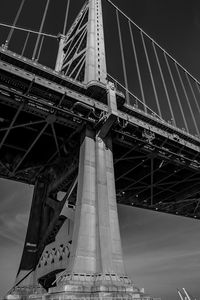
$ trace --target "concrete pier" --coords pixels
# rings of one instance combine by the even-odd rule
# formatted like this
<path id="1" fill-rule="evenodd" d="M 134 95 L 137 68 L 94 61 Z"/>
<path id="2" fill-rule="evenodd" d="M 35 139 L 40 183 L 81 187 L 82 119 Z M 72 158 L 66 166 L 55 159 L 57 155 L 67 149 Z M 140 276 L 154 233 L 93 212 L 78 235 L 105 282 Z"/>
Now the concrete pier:
<path id="1" fill-rule="evenodd" d="M 77 200 L 72 241 L 72 250 L 70 255 L 69 264 L 65 272 L 58 278 L 56 287 L 50 289 L 48 299 L 54 300 L 58 299 L 81 299 L 94 296 L 98 299 L 113 299 L 117 297 L 122 297 L 122 299 L 141 299 L 140 292 L 127 277 L 125 272 L 123 260 L 118 218 L 115 187 L 112 148 L 112 142 L 110 136 L 104 141 L 96 135 L 93 130 L 86 129 L 80 149 L 78 184 Z"/>

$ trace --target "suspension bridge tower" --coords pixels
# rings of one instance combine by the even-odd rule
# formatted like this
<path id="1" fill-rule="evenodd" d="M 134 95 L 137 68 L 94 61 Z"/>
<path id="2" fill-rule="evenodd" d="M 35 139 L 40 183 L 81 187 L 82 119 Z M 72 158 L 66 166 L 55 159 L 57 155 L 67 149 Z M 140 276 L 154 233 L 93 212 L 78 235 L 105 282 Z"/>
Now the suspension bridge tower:
<path id="1" fill-rule="evenodd" d="M 107 76 L 101 0 L 88 0 L 85 4 L 72 25 L 66 36 L 60 35 L 59 48 L 55 70 L 65 75 L 81 82 L 95 93 L 103 95 L 102 102 L 108 105 L 108 114 L 103 123 L 99 122 L 99 126 L 94 127 L 86 125 L 82 130 L 79 152 L 79 159 L 78 176 L 76 180 L 77 185 L 76 202 L 75 208 L 68 205 L 68 198 L 64 198 L 65 203 L 60 210 L 61 205 L 55 205 L 56 194 L 52 195 L 49 187 L 52 183 L 47 175 L 37 179 L 35 186 L 27 233 L 22 257 L 16 281 L 19 292 L 21 287 L 21 296 L 26 291 L 26 297 L 32 297 L 40 299 L 46 295 L 47 299 L 82 299 L 86 297 L 95 297 L 95 299 L 122 298 L 131 299 L 135 298 L 140 299 L 144 297 L 141 291 L 133 285 L 132 281 L 128 279 L 124 267 L 117 209 L 113 160 L 111 128 L 118 116 L 117 108 L 116 93 L 114 85 L 107 81 Z M 64 219 L 53 241 L 47 242 L 41 242 L 41 238 L 55 228 L 52 218 L 57 220 L 60 216 Z M 46 289 L 35 292 L 39 282 Z M 56 168 L 61 168 L 59 161 Z M 65 178 L 65 173 L 61 177 Z"/>

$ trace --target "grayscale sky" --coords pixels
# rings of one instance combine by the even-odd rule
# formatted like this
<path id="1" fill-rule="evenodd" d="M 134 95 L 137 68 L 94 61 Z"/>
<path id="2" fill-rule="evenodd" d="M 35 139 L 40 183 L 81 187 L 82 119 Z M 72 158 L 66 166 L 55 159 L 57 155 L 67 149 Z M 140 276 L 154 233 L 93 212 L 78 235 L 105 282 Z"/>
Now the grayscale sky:
<path id="1" fill-rule="evenodd" d="M 127 207 L 119 206 L 119 213 L 124 256 L 127 272 L 137 286 L 142 287 L 153 296 L 160 297 L 165 300 L 178 300 L 177 288 L 185 287 L 195 298 L 200 299 L 200 289 L 199 285 L 200 271 L 200 221 Z M 113 0 L 120 8 L 168 51 L 195 76 L 200 80 L 200 0 L 127 0 L 123 1 Z M 25 235 L 33 188 L 30 186 L 1 179 L 0 184 L 0 297 L 12 286 L 19 263 Z M 15 15 L 19 0 L 0 0 L 0 22 L 11 23 Z M 59 10 L 53 17 L 50 27 L 46 26 L 45 31 L 55 33 L 59 32 L 59 28 L 54 30 L 54 26 L 60 22 L 59 15 L 63 11 Z M 24 11 L 24 15 L 18 25 L 31 28 L 31 20 L 35 19 L 34 13 L 28 15 Z M 73 7 L 70 11 L 72 18 L 78 11 L 84 1 L 80 0 L 71 0 Z M 56 0 L 60 8 L 66 4 L 66 0 Z M 0 27 L 0 43 L 3 43 L 3 33 Z M 27 0 L 27 3 L 32 3 L 36 0 Z M 38 28 L 34 22 L 33 29 Z M 42 0 L 37 3 L 46 3 Z"/>
<path id="2" fill-rule="evenodd" d="M 130 277 L 138 287 L 143 288 L 153 296 L 161 297 L 165 300 L 173 300 L 178 299 L 177 292 L 177 288 L 185 287 L 198 299 L 200 295 L 199 285 L 200 269 L 200 248 L 199 229 L 200 225 L 199 221 L 135 208 L 119 205 L 119 214 L 124 257 L 127 272 Z M 0 182 L 1 200 L 0 205 L 0 265 L 0 296 L 7 292 L 12 285 L 18 268 L 23 246 L 31 200 L 33 188 L 30 186 L 1 179 Z"/>

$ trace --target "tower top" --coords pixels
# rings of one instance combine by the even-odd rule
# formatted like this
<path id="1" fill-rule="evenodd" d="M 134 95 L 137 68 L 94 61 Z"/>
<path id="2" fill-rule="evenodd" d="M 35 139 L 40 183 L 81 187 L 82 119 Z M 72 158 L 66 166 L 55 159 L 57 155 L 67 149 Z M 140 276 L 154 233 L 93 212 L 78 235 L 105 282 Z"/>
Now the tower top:
<path id="1" fill-rule="evenodd" d="M 106 84 L 106 80 L 107 74 L 105 52 L 104 35 L 103 26 L 102 7 L 101 0 L 88 0 L 86 2 L 76 18 L 66 36 L 61 38 L 60 45 L 56 67 L 56 71 L 62 71 L 65 75 L 82 82 L 86 84 L 89 84 L 96 81 Z"/>

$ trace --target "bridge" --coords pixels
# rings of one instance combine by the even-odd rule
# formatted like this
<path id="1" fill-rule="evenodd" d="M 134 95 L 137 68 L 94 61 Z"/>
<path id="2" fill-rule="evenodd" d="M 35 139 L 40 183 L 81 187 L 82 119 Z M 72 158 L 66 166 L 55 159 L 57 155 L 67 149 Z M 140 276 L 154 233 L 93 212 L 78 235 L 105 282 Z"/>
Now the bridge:
<path id="1" fill-rule="evenodd" d="M 0 177 L 34 185 L 34 193 L 22 258 L 12 293 L 41 298 L 48 290 L 47 299 L 78 297 L 101 297 L 145 299 L 149 297 L 132 284 L 124 269 L 116 203 L 173 214 L 196 219 L 200 219 L 199 196 L 200 144 L 199 127 L 199 111 L 200 83 L 168 53 L 110 0 L 87 0 L 67 32 L 67 23 L 70 10 L 70 1 L 66 2 L 63 31 L 57 35 L 43 32 L 51 1 L 46 1 L 38 31 L 17 26 L 18 18 L 23 17 L 26 1 L 22 0 L 16 14 L 13 24 L 0 23 L 2 28 L 7 28 L 7 35 L 0 48 Z M 51 61 L 45 65 L 42 61 L 49 55 L 56 58 L 53 66 Z M 15 48 L 16 34 L 19 34 L 20 51 Z M 63 196 L 60 201 L 58 196 L 61 191 Z M 112 32 L 107 32 L 107 28 L 112 28 Z"/>

